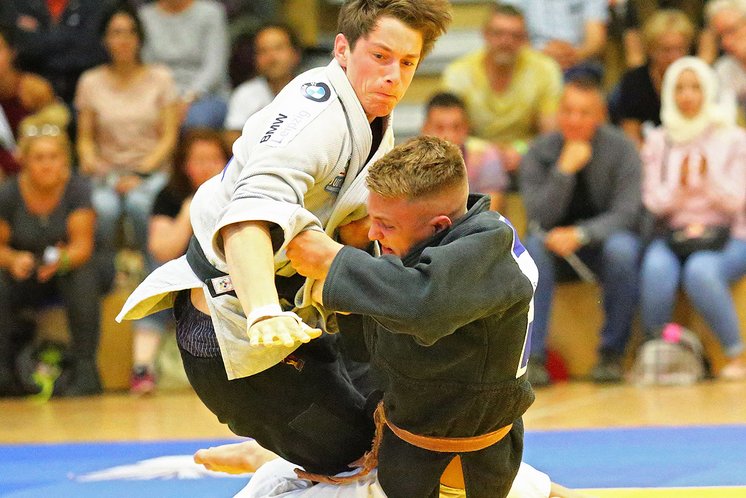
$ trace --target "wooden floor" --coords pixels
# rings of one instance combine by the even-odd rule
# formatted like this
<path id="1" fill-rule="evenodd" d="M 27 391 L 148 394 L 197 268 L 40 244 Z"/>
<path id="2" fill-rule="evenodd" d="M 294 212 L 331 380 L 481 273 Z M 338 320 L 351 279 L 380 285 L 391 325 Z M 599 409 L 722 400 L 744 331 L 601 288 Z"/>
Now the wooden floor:
<path id="1" fill-rule="evenodd" d="M 135 398 L 125 393 L 78 399 L 54 399 L 42 405 L 28 400 L 0 400 L 0 443 L 31 443 L 86 441 L 149 440 L 218 438 L 230 437 L 231 433 L 214 418 L 191 391 L 171 391 L 144 398 Z M 539 430 L 620 427 L 746 424 L 746 382 L 734 383 L 711 381 L 689 387 L 643 388 L 629 385 L 605 386 L 577 382 L 561 384 L 537 391 L 537 400 L 525 416 L 526 430 Z"/>

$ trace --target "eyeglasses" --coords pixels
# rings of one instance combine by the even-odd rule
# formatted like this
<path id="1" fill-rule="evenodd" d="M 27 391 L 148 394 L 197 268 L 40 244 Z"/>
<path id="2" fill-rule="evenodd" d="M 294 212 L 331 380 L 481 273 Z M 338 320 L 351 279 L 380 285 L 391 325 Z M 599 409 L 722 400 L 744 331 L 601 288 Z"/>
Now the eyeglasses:
<path id="1" fill-rule="evenodd" d="M 62 130 L 57 125 L 49 124 L 44 124 L 39 126 L 33 125 L 29 125 L 24 127 L 22 132 L 23 136 L 28 137 L 32 137 L 47 136 L 51 137 L 58 136 L 62 134 Z"/>

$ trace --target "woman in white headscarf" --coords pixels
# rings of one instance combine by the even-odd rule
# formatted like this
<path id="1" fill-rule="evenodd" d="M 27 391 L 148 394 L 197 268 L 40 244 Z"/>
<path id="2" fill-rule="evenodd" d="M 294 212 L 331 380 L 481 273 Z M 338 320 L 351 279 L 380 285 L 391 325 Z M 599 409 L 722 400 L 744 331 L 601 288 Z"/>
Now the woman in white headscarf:
<path id="1" fill-rule="evenodd" d="M 665 73 L 662 89 L 661 126 L 650 133 L 642 149 L 643 169 L 643 203 L 656 219 L 659 229 L 644 254 L 641 269 L 641 305 L 643 326 L 648 337 L 655 334 L 671 319 L 677 290 L 680 283 L 720 341 L 728 360 L 720 376 L 729 379 L 746 378 L 746 367 L 741 358 L 744 348 L 733 303 L 726 282 L 716 293 L 714 278 L 720 271 L 718 262 L 731 238 L 730 228 L 739 212 L 743 211 L 746 198 L 746 132 L 735 125 L 735 109 L 730 99 L 719 99 L 718 81 L 714 71 L 703 61 L 694 57 L 684 57 L 673 63 Z"/>

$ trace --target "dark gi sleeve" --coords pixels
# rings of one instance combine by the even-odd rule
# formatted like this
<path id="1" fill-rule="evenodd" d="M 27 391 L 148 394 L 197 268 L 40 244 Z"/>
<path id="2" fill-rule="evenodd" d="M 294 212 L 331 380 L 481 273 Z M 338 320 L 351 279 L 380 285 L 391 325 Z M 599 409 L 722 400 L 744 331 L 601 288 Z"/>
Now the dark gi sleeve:
<path id="1" fill-rule="evenodd" d="M 323 301 L 329 309 L 368 315 L 392 332 L 412 335 L 422 345 L 431 345 L 439 339 L 452 333 L 462 326 L 485 316 L 502 312 L 520 300 L 530 298 L 532 290 L 531 282 L 523 273 L 513 255 L 513 231 L 507 224 L 495 220 L 489 228 L 460 237 L 445 238 L 441 245 L 426 248 L 417 262 L 411 266 L 404 266 L 399 258 L 390 256 L 373 257 L 363 251 L 350 247 L 343 248 L 333 261 L 324 286 Z"/>

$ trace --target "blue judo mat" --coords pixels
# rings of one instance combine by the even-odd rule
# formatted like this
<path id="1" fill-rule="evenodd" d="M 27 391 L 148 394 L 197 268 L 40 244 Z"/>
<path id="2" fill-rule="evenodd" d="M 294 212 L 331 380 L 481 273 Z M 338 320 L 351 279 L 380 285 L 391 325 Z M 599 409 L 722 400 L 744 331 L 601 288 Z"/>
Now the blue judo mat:
<path id="1" fill-rule="evenodd" d="M 536 431 L 527 433 L 524 460 L 550 475 L 555 481 L 574 488 L 746 486 L 746 425 L 735 426 L 614 429 L 567 431 Z M 236 440 L 191 440 L 183 441 L 30 445 L 0 445 L 0 496 L 16 498 L 128 498 L 133 496 L 168 498 L 231 497 L 247 483 L 247 477 L 233 477 L 207 472 L 191 463 L 191 456 L 197 449 Z"/>

